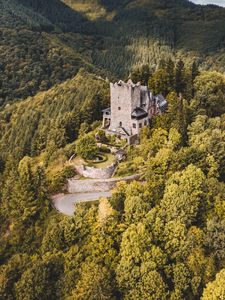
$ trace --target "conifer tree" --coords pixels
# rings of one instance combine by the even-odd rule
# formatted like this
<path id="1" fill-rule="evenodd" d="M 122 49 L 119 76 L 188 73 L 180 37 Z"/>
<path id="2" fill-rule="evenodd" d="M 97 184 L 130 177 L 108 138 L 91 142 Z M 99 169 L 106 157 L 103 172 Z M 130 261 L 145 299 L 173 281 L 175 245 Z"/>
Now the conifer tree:
<path id="1" fill-rule="evenodd" d="M 175 72 L 175 87 L 177 94 L 183 93 L 185 88 L 185 70 L 184 66 L 185 66 L 183 61 L 181 60 L 179 60 L 176 65 Z"/>

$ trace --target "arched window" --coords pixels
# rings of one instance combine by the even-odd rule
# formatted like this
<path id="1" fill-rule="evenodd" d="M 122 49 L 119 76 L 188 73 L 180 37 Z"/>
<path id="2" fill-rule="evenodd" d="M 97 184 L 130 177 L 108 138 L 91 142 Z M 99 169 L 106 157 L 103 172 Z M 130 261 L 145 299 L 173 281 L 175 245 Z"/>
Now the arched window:
<path id="1" fill-rule="evenodd" d="M 119 122 L 119 126 L 122 127 L 122 122 Z"/>

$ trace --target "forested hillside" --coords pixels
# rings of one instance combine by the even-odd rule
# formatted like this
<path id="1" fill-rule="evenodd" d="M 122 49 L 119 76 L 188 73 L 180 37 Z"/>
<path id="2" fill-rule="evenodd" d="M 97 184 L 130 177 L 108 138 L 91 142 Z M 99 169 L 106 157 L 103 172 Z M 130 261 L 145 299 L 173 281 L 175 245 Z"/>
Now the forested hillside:
<path id="1" fill-rule="evenodd" d="M 214 6 L 201 7 L 184 0 L 168 1 L 161 0 L 135 1 L 119 1 L 65 0 L 63 4 L 60 0 L 49 1 L 19 0 L 0 0 L 0 33 L 1 39 L 0 68 L 1 72 L 0 83 L 0 105 L 33 95 L 39 91 L 48 89 L 52 86 L 76 75 L 80 67 L 84 67 L 90 71 L 112 78 L 127 76 L 132 69 L 143 64 L 148 64 L 155 68 L 161 58 L 173 58 L 182 57 L 186 61 L 191 61 L 193 57 L 205 69 L 213 68 L 224 72 L 225 10 Z"/>
<path id="2" fill-rule="evenodd" d="M 79 128 L 82 123 L 92 124 L 96 120 L 101 119 L 102 115 L 101 110 L 108 106 L 109 96 L 108 84 L 102 79 L 90 74 L 81 69 L 74 78 L 54 87 L 46 92 L 40 92 L 35 97 L 31 97 L 21 102 L 16 103 L 5 108 L 0 114 L 0 151 L 2 158 L 7 159 L 9 154 L 13 155 L 15 159 L 21 159 L 26 155 L 38 155 L 47 148 L 52 147 L 57 149 L 62 147 L 69 143 L 73 142 L 78 136 Z"/>
<path id="3" fill-rule="evenodd" d="M 0 299 L 5 300 L 177 300 L 224 300 L 225 290 L 225 180 L 225 9 L 210 5 L 202 7 L 183 0 L 0 0 L 0 225 Z M 150 126 L 142 129 L 139 145 L 125 147 L 126 159 L 118 165 L 115 177 L 140 174 L 140 181 L 128 183 L 122 182 L 115 188 L 110 199 L 101 199 L 93 203 L 77 205 L 73 217 L 63 216 L 52 207 L 51 195 L 64 191 L 67 179 L 77 175 L 74 169 L 68 162 L 71 157 L 79 158 L 80 153 L 97 151 L 96 134 L 107 140 L 101 128 L 102 109 L 109 106 L 109 81 L 116 79 L 139 81 L 156 94 L 161 93 L 168 100 L 168 108 L 164 114 L 152 118 Z M 110 143 L 116 143 L 112 136 Z"/>
<path id="4" fill-rule="evenodd" d="M 111 199 L 101 199 L 98 203 L 77 205 L 74 217 L 67 217 L 59 214 L 51 206 L 50 194 L 61 187 L 72 173 L 66 166 L 59 167 L 61 157 L 65 161 L 76 152 L 76 143 L 97 126 L 102 107 L 107 107 L 109 98 L 108 82 L 81 69 L 74 78 L 27 99 L 6 107 L 1 113 L 0 181 L 0 219 L 1 223 L 0 256 L 0 298 L 8 300 L 87 299 L 199 299 L 208 300 L 214 292 L 220 300 L 224 292 L 224 253 L 225 236 L 224 232 L 225 156 L 224 131 L 225 109 L 225 76 L 215 71 L 200 72 L 195 64 L 184 64 L 181 60 L 175 63 L 171 60 L 161 60 L 156 71 L 152 72 L 150 66 L 141 67 L 132 72 L 131 77 L 148 84 L 152 91 L 156 93 L 160 90 L 168 99 L 168 109 L 166 113 L 153 119 L 149 128 L 143 128 L 140 145 L 127 147 L 127 159 L 117 168 L 117 177 L 139 172 L 143 182 L 120 183 L 114 191 Z"/>
<path id="5" fill-rule="evenodd" d="M 82 65 L 88 69 L 95 70 L 92 64 L 88 52 L 91 46 L 92 37 L 80 36 L 78 33 L 84 20 L 79 14 L 77 14 L 58 1 L 54 1 L 51 6 L 44 1 L 32 2 L 32 7 L 28 6 L 29 1 L 20 1 L 8 0 L 6 1 L 0 1 L 0 34 L 1 38 L 0 67 L 1 72 L 0 77 L 0 105 L 5 103 L 14 101 L 20 98 L 24 99 L 35 94 L 39 91 L 46 90 L 54 85 L 74 76 Z M 69 26 L 73 29 L 73 33 L 70 33 Z M 63 32 L 64 30 L 69 32 Z"/>

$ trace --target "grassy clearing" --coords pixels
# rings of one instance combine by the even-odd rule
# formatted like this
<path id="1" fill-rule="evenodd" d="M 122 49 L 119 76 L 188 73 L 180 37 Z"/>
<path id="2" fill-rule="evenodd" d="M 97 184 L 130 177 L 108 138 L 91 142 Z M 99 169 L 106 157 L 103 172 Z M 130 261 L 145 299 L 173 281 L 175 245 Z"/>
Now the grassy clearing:
<path id="1" fill-rule="evenodd" d="M 107 158 L 107 160 L 103 162 L 94 163 L 93 166 L 97 168 L 106 168 L 110 166 L 115 160 L 115 156 L 113 154 L 109 153 L 104 153 L 104 156 L 108 157 Z"/>

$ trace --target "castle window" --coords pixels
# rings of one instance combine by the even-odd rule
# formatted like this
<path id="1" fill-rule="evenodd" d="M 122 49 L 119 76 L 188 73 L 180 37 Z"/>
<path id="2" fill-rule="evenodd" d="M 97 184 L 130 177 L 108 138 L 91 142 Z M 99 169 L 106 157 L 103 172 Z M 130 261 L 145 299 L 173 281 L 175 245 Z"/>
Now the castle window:
<path id="1" fill-rule="evenodd" d="M 118 110 L 121 110 L 121 107 L 118 107 Z"/>
<path id="2" fill-rule="evenodd" d="M 145 120 L 144 123 L 145 127 L 147 124 L 147 120 Z"/>
<path id="3" fill-rule="evenodd" d="M 139 123 L 139 128 L 142 128 L 142 123 Z"/>
<path id="4" fill-rule="evenodd" d="M 119 122 L 119 126 L 122 127 L 122 122 Z"/>
<path id="5" fill-rule="evenodd" d="M 136 124 L 134 122 L 133 124 L 133 128 L 136 128 Z"/>

